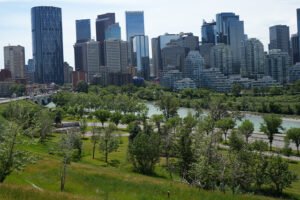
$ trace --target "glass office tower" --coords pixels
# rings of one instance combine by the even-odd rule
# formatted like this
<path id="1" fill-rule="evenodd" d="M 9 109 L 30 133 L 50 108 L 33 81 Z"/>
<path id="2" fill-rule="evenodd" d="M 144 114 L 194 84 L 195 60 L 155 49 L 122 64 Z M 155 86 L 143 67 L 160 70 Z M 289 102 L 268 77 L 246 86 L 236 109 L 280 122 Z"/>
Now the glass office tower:
<path id="1" fill-rule="evenodd" d="M 76 41 L 77 43 L 86 42 L 91 40 L 91 34 L 90 19 L 83 19 L 79 20 L 76 20 Z"/>
<path id="2" fill-rule="evenodd" d="M 147 80 L 149 79 L 150 75 L 150 68 L 149 49 L 149 41 L 148 36 L 140 35 L 138 36 L 134 36 L 132 40 L 133 40 L 133 48 L 134 66 L 138 67 L 137 68 L 137 72 L 138 76 L 142 77 Z"/>
<path id="3" fill-rule="evenodd" d="M 120 23 L 116 23 L 114 24 L 113 24 L 107 27 L 107 29 L 105 31 L 105 39 L 107 40 L 112 39 L 116 39 L 121 40 L 121 28 L 119 24 Z"/>
<path id="4" fill-rule="evenodd" d="M 201 38 L 202 44 L 208 44 L 206 43 L 215 44 L 216 32 L 216 22 L 213 22 L 209 23 L 205 21 L 204 21 L 202 26 L 201 29 L 202 40 Z"/>
<path id="5" fill-rule="evenodd" d="M 62 17 L 61 8 L 53 7 L 41 6 L 43 7 L 34 7 L 31 9 L 32 31 L 33 55 L 34 62 L 35 66 L 35 83 L 46 84 L 50 83 L 63 84 L 64 82 L 64 68 L 63 47 L 62 24 Z"/>
<path id="6" fill-rule="evenodd" d="M 144 12 L 142 11 L 127 11 L 125 15 L 126 15 L 126 27 L 127 41 L 130 41 L 130 38 L 136 35 L 145 35 L 144 22 Z"/>

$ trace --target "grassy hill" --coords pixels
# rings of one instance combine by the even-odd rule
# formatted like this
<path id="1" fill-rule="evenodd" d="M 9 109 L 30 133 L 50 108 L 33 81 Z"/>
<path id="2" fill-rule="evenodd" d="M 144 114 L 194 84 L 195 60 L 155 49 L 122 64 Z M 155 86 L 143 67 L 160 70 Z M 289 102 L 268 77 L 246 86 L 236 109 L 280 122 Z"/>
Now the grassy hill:
<path id="1" fill-rule="evenodd" d="M 66 187 L 66 192 L 62 193 L 59 192 L 60 180 L 60 158 L 51 154 L 55 146 L 55 142 L 59 140 L 60 135 L 54 135 L 44 144 L 32 144 L 22 147 L 35 153 L 40 159 L 34 164 L 27 166 L 23 172 L 15 172 L 7 178 L 4 185 L 0 185 L 0 199 L 26 199 L 50 199 L 97 199 L 104 200 L 108 199 L 117 200 L 161 200 L 168 199 L 167 195 L 169 191 L 172 200 L 189 200 L 198 199 L 205 200 L 234 199 L 238 200 L 243 199 L 259 199 L 263 200 L 272 199 L 267 197 L 247 195 L 231 195 L 230 193 L 210 192 L 196 189 L 180 182 L 178 178 L 174 180 L 170 180 L 168 173 L 162 167 L 164 160 L 157 166 L 156 171 L 157 175 L 154 177 L 145 176 L 132 172 L 131 165 L 126 161 L 127 143 L 127 138 L 122 138 L 123 142 L 119 150 L 111 154 L 109 158 L 110 162 L 108 166 L 103 162 L 102 154 L 97 152 L 95 161 L 91 157 L 91 142 L 88 140 L 84 140 L 84 154 L 81 161 L 70 165 L 68 169 Z M 299 170 L 299 165 L 295 163 L 295 167 Z M 297 189 L 294 188 L 293 192 L 297 193 Z"/>

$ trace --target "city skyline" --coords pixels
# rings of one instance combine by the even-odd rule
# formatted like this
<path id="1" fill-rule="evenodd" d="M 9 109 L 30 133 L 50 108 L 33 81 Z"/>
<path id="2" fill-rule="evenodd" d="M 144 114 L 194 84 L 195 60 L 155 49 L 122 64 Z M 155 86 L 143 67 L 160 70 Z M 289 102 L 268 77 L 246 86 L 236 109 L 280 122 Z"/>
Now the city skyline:
<path id="1" fill-rule="evenodd" d="M 79 19 L 91 19 L 92 38 L 96 39 L 95 22 L 96 16 L 110 12 L 116 12 L 116 21 L 120 22 L 122 39 L 126 41 L 125 11 L 144 11 L 145 19 L 145 30 L 150 39 L 167 33 L 191 32 L 200 37 L 201 27 L 203 20 L 209 21 L 215 19 L 215 15 L 220 12 L 233 12 L 240 16 L 241 20 L 245 22 L 245 33 L 251 38 L 255 37 L 262 41 L 266 51 L 269 40 L 269 27 L 278 24 L 289 25 L 291 34 L 295 34 L 297 29 L 296 16 L 296 10 L 300 5 L 299 1 L 295 0 L 267 0 L 262 3 L 256 0 L 250 2 L 243 0 L 236 2 L 232 0 L 227 0 L 220 2 L 216 0 L 210 1 L 211 6 L 204 4 L 208 1 L 201 1 L 189 0 L 185 1 L 185 7 L 188 11 L 182 10 L 182 5 L 178 0 L 172 1 L 172 10 L 168 9 L 169 5 L 167 0 L 160 1 L 160 6 L 154 5 L 152 1 L 146 0 L 142 2 L 135 0 L 130 0 L 121 3 L 116 0 L 104 3 L 100 3 L 94 0 L 89 0 L 84 2 L 64 0 L 59 2 L 55 1 L 39 1 L 42 3 L 37 4 L 30 0 L 16 1 L 0 0 L 0 34 L 1 38 L 0 43 L 0 67 L 4 69 L 3 51 L 3 47 L 9 45 L 21 45 L 25 47 L 26 57 L 26 61 L 32 57 L 32 45 L 31 30 L 30 9 L 35 6 L 45 5 L 46 6 L 54 6 L 62 8 L 64 43 L 64 59 L 74 67 L 74 59 L 73 46 L 76 40 L 76 36 L 75 21 Z M 159 11 L 166 10 L 169 17 L 161 17 L 167 14 Z M 80 9 L 80 12 L 74 12 L 74 9 Z M 197 18 L 192 21 L 191 18 Z M 268 8 L 272 5 L 272 9 Z"/>

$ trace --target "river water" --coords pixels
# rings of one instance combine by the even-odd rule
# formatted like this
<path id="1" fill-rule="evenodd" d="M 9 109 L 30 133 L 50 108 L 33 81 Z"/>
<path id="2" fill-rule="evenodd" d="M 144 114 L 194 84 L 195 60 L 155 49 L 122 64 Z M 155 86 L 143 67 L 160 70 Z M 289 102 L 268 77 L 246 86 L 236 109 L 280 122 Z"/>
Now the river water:
<path id="1" fill-rule="evenodd" d="M 260 126 L 262 122 L 263 124 L 263 120 L 262 116 L 258 115 L 250 114 L 245 114 L 244 117 L 244 119 L 248 119 L 249 120 L 253 123 L 255 128 L 255 132 L 260 132 Z M 282 128 L 283 126 L 284 130 L 287 130 L 291 128 L 300 128 L 300 120 L 289 118 L 283 118 Z M 150 117 L 155 114 L 162 114 L 162 113 L 156 105 L 152 102 L 147 102 L 146 105 L 148 108 L 149 109 L 148 113 L 148 117 Z M 195 110 L 190 108 L 179 108 L 178 111 L 178 115 L 182 118 L 186 117 L 187 116 L 189 112 L 193 114 L 195 114 Z M 241 123 L 240 120 L 237 124 L 238 127 Z M 208 114 L 204 112 L 203 115 L 204 115 Z"/>

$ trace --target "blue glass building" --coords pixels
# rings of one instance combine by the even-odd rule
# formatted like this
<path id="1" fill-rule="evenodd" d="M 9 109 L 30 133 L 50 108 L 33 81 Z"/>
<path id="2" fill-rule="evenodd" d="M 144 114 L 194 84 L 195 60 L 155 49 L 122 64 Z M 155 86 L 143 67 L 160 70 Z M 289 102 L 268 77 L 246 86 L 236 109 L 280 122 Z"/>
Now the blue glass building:
<path id="1" fill-rule="evenodd" d="M 90 19 L 84 19 L 80 20 L 76 20 L 76 39 L 77 43 L 86 42 L 91 40 L 91 34 Z"/>
<path id="2" fill-rule="evenodd" d="M 297 32 L 299 39 L 298 38 L 299 42 L 299 46 L 298 53 L 299 51 L 299 56 L 298 63 L 300 60 L 300 8 L 298 8 L 297 11 Z"/>
<path id="3" fill-rule="evenodd" d="M 144 22 L 144 12 L 142 11 L 126 11 L 126 29 L 127 41 L 130 41 L 130 38 L 136 35 L 145 35 Z"/>
<path id="4" fill-rule="evenodd" d="M 136 35 L 138 36 L 134 36 L 132 40 L 133 48 L 133 57 L 134 62 L 133 63 L 135 67 L 136 65 L 138 76 L 144 78 L 145 80 L 149 80 L 150 74 L 150 67 L 149 48 L 149 41 L 148 36 L 140 35 Z"/>
<path id="5" fill-rule="evenodd" d="M 107 29 L 105 31 L 105 39 L 107 40 L 112 39 L 116 39 L 121 40 L 121 28 L 119 24 L 120 23 L 116 23 L 114 24 L 113 24 L 107 27 Z"/>
<path id="6" fill-rule="evenodd" d="M 202 40 L 201 38 L 202 44 L 208 44 L 206 43 L 215 44 L 215 38 L 216 34 L 215 36 L 216 30 L 216 22 L 214 22 L 208 23 L 204 21 L 202 26 L 201 29 Z"/>
<path id="7" fill-rule="evenodd" d="M 64 68 L 63 47 L 62 24 L 62 17 L 61 8 L 53 7 L 34 7 L 31 9 L 32 31 L 33 56 L 35 67 L 35 83 L 46 84 L 50 83 L 63 84 L 64 82 Z"/>

